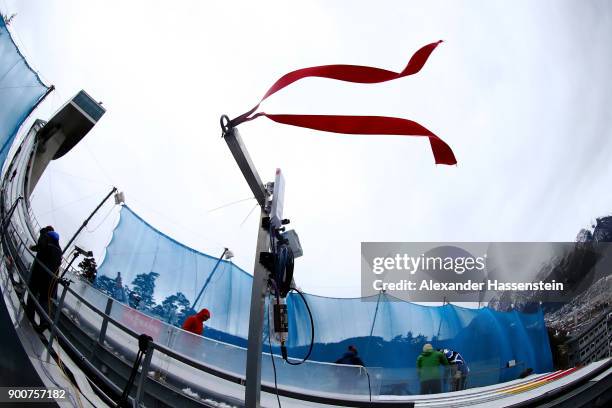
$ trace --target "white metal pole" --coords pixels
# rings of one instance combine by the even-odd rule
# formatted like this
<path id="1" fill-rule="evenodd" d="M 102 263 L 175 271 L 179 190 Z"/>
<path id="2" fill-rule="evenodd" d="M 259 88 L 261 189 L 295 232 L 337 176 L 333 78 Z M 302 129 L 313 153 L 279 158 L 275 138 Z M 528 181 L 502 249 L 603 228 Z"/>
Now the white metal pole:
<path id="1" fill-rule="evenodd" d="M 254 272 L 251 296 L 249 328 L 246 373 L 245 404 L 247 408 L 260 408 L 261 373 L 263 324 L 265 313 L 265 299 L 267 288 L 267 284 L 269 273 L 259 261 L 259 254 L 262 252 L 270 252 L 270 239 L 268 230 L 262 226 L 264 219 L 269 215 L 262 208 L 261 212 L 257 242 L 257 247 L 256 258 L 254 264 Z"/>
<path id="2" fill-rule="evenodd" d="M 270 252 L 270 238 L 268 229 L 263 227 L 265 218 L 269 217 L 269 202 L 270 192 L 262 182 L 237 129 L 230 127 L 228 116 L 222 116 L 221 121 L 223 136 L 237 164 L 246 180 L 261 208 L 259 228 L 257 242 L 250 310 L 246 373 L 245 404 L 247 408 L 260 408 L 261 376 L 261 363 L 262 359 L 264 310 L 265 306 L 265 298 L 269 273 L 260 262 L 260 253 L 265 252 Z"/>

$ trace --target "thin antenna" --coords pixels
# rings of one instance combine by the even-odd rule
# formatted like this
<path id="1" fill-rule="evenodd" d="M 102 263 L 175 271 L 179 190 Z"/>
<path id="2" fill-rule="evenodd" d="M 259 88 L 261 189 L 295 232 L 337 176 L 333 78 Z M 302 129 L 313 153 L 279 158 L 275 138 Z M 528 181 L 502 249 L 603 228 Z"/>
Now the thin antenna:
<path id="1" fill-rule="evenodd" d="M 227 207 L 232 205 L 251 200 L 256 198 L 254 197 L 251 197 L 247 198 L 231 202 L 207 211 L 210 213 Z"/>
<path id="2" fill-rule="evenodd" d="M 243 220 L 240 225 L 240 227 L 242 227 L 249 217 L 257 207 L 260 204 L 256 203 L 252 208 L 247 215 Z"/>

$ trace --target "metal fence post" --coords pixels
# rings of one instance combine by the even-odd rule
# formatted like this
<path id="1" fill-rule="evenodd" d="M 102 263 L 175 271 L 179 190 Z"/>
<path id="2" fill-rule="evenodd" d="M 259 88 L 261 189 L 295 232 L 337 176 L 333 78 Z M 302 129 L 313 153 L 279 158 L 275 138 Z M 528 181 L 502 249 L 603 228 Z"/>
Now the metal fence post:
<path id="1" fill-rule="evenodd" d="M 94 358 L 99 347 L 104 347 L 104 343 L 106 335 L 108 324 L 108 318 L 111 312 L 114 299 L 110 297 L 107 300 L 104 314 L 102 318 L 103 319 L 97 341 L 98 342 L 93 345 L 90 356 L 90 360 Z"/>
<path id="2" fill-rule="evenodd" d="M 105 310 L 105 315 L 103 316 L 103 320 L 101 326 L 98 338 L 98 344 L 103 345 L 103 343 L 105 339 L 106 332 L 108 324 L 108 316 L 110 315 L 112 308 L 113 302 L 113 298 L 108 297 Z"/>
<path id="3" fill-rule="evenodd" d="M 148 372 L 154 351 L 152 344 L 153 343 L 149 343 L 145 356 L 144 360 L 141 366 L 141 371 L 138 382 L 136 397 L 134 401 L 135 406 L 139 406 L 143 396 L 144 392 L 144 385 L 145 381 L 148 376 Z"/>
<path id="4" fill-rule="evenodd" d="M 52 350 L 52 346 L 54 339 L 55 331 L 61 314 L 61 310 L 63 306 L 65 297 L 68 290 L 68 284 L 66 283 L 61 294 L 60 299 L 58 303 L 55 315 L 54 320 L 50 329 L 50 336 L 48 346 L 49 354 Z M 49 313 L 50 315 L 50 310 Z"/>

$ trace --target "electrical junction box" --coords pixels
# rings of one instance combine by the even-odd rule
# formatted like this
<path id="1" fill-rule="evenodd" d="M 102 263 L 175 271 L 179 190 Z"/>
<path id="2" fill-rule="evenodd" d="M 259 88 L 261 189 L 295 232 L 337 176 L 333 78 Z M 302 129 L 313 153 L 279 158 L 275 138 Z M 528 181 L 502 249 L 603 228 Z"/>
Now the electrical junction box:
<path id="1" fill-rule="evenodd" d="M 289 230 L 282 233 L 281 236 L 288 241 L 289 246 L 293 252 L 294 258 L 302 257 L 303 251 L 300 243 L 299 238 L 295 230 Z"/>
<path id="2" fill-rule="evenodd" d="M 270 217 L 272 226 L 276 228 L 280 228 L 282 223 L 283 213 L 285 182 L 284 178 L 282 174 L 281 169 L 277 168 L 275 178 L 273 191 L 272 202 Z"/>

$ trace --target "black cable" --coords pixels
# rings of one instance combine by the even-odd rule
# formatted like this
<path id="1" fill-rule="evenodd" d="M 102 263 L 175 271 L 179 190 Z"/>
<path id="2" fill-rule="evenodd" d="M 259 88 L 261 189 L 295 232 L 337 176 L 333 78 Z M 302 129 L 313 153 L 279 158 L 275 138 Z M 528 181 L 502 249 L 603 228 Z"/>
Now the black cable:
<path id="1" fill-rule="evenodd" d="M 142 358 L 143 353 L 139 350 L 137 353 L 135 361 L 129 378 L 124 389 L 122 394 L 117 403 L 117 407 L 128 408 L 128 397 L 134 382 L 136 374 L 140 365 Z"/>
<path id="2" fill-rule="evenodd" d="M 372 392 L 370 378 L 369 371 L 368 373 L 367 368 L 363 367 L 366 373 L 367 379 L 368 379 L 369 397 L 369 401 L 372 402 Z"/>
<path id="3" fill-rule="evenodd" d="M 279 408 L 282 408 L 279 395 L 277 379 L 277 373 L 274 359 L 272 347 L 271 342 L 271 334 L 270 317 L 270 313 L 268 310 L 267 314 L 268 328 L 268 340 L 270 355 L 272 362 L 274 376 L 274 380 L 275 390 Z"/>
<path id="4" fill-rule="evenodd" d="M 308 304 L 303 294 L 296 288 L 291 286 L 293 279 L 293 254 L 290 248 L 285 245 L 282 246 L 280 254 L 275 244 L 275 239 L 273 233 L 277 231 L 270 225 L 268 229 L 269 234 L 270 246 L 273 257 L 273 277 L 270 281 L 276 295 L 277 303 L 280 303 L 279 297 L 284 297 L 292 291 L 297 292 L 304 303 L 308 312 L 311 326 L 311 340 L 308 352 L 302 361 L 296 363 L 289 361 L 286 344 L 281 340 L 281 354 L 283 359 L 290 365 L 300 365 L 306 362 L 309 358 L 313 349 L 315 338 L 315 333 L 313 316 Z"/>
<path id="5" fill-rule="evenodd" d="M 293 253 L 286 243 L 282 243 L 277 249 L 277 253 L 275 257 L 275 262 L 276 278 L 279 292 L 281 297 L 286 297 L 290 291 L 293 280 L 294 262 L 294 258 Z"/>
<path id="6" fill-rule="evenodd" d="M 117 403 L 117 407 L 125 408 L 129 407 L 128 401 L 130 392 L 132 387 L 141 362 L 144 355 L 147 351 L 149 347 L 149 345 L 153 340 L 151 337 L 145 334 L 141 334 L 138 338 L 138 343 L 139 347 L 134 364 L 132 368 L 132 371 L 121 396 Z M 147 375 L 144 372 L 140 375 Z"/>
<path id="7" fill-rule="evenodd" d="M 300 365 L 306 362 L 309 358 L 312 352 L 314 344 L 315 338 L 315 333 L 313 316 L 308 304 L 304 296 L 301 291 L 294 287 L 290 287 L 289 292 L 294 291 L 298 293 L 302 299 L 305 305 L 309 315 L 311 327 L 311 341 L 308 352 L 304 358 L 300 362 L 296 363 L 289 361 L 287 354 L 287 348 L 283 343 L 281 346 L 281 353 L 283 358 L 288 364 L 293 365 Z"/>

